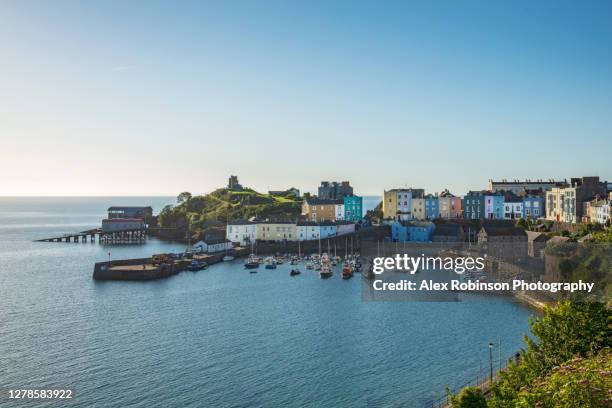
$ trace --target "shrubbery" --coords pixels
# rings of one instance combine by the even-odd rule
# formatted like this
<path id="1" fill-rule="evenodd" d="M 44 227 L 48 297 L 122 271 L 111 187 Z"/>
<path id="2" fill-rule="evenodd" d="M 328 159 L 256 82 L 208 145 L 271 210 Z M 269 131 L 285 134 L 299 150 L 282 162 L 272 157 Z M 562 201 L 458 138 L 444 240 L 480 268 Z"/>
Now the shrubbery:
<path id="1" fill-rule="evenodd" d="M 496 408 L 525 407 L 612 407 L 612 366 L 610 349 L 612 345 L 612 313 L 604 303 L 579 303 L 568 301 L 562 301 L 554 308 L 547 308 L 543 317 L 531 320 L 531 328 L 534 338 L 525 337 L 527 348 L 521 352 L 519 361 L 509 363 L 508 368 L 499 373 L 500 379 L 493 385 L 490 398 L 485 405 L 463 405 L 462 394 L 466 402 L 479 403 L 478 393 L 472 388 L 466 388 L 453 398 L 453 407 L 477 407 L 486 406 Z"/>

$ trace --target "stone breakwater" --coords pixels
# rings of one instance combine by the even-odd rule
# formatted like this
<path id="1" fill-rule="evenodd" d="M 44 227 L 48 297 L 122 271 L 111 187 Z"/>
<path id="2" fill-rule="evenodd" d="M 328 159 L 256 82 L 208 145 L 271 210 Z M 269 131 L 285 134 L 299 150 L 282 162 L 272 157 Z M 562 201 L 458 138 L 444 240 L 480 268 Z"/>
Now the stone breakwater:
<path id="1" fill-rule="evenodd" d="M 166 278 L 186 270 L 191 265 L 192 259 L 172 259 L 171 261 L 155 265 L 152 258 L 136 258 L 134 259 L 115 260 L 103 262 L 99 262 L 94 265 L 93 279 L 98 281 L 115 280 L 145 281 Z M 210 265 L 222 262 L 225 253 L 220 253 L 216 254 L 210 254 L 196 255 L 193 259 L 205 262 Z M 234 257 L 240 257 L 248 255 L 250 249 L 244 248 L 238 248 L 233 251 Z"/>

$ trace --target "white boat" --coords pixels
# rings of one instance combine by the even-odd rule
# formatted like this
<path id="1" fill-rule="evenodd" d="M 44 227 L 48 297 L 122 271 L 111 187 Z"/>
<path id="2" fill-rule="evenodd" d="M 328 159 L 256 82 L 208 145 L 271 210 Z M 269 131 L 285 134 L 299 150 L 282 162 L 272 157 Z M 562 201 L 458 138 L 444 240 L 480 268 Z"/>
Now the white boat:
<path id="1" fill-rule="evenodd" d="M 235 259 L 235 257 L 231 255 L 225 255 L 222 259 L 222 261 L 226 262 L 231 261 Z"/>

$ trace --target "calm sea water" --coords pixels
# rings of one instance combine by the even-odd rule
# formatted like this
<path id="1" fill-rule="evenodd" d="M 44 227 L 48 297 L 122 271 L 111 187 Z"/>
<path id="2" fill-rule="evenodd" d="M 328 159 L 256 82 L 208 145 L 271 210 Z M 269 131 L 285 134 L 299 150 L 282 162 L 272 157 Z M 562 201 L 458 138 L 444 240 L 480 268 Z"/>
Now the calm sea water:
<path id="1" fill-rule="evenodd" d="M 88 243 L 36 243 L 34 239 L 96 227 L 110 205 L 152 205 L 157 211 L 173 198 L 20 198 L 0 198 L 0 390 L 11 388 L 72 388 L 76 397 L 70 402 L 20 402 L 0 400 L 0 406 L 156 407 L 345 406 L 422 407 L 444 394 L 444 385 L 457 386 L 476 376 L 481 366 L 488 367 L 488 341 L 496 341 L 495 359 L 498 364 L 497 341 L 501 337 L 503 360 L 521 347 L 531 311 L 505 299 L 451 303 L 421 302 L 363 302 L 361 296 L 361 277 L 344 282 L 337 274 L 327 281 L 306 270 L 298 277 L 288 277 L 289 265 L 249 275 L 240 262 L 220 264 L 196 273 L 184 272 L 165 280 L 150 282 L 93 282 L 93 263 L 111 258 L 140 257 L 163 251 L 181 251 L 182 245 L 151 241 L 141 246 L 105 246 Z"/>

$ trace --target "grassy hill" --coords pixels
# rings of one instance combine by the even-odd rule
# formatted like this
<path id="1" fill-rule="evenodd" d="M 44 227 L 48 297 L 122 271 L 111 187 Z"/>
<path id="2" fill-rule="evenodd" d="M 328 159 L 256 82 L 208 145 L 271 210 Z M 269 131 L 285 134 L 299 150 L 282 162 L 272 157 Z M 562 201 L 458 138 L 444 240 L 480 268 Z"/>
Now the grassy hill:
<path id="1" fill-rule="evenodd" d="M 192 196 L 188 193 L 181 193 L 177 199 L 177 205 L 165 207 L 157 217 L 158 225 L 164 227 L 169 227 L 189 230 L 195 239 L 201 238 L 207 233 L 223 229 L 228 220 L 258 216 L 263 218 L 288 219 L 294 219 L 300 214 L 302 201 L 293 197 L 289 192 L 277 195 L 263 194 L 248 188 L 241 191 L 234 191 L 224 188 L 220 188 L 208 194 L 197 196 Z"/>

